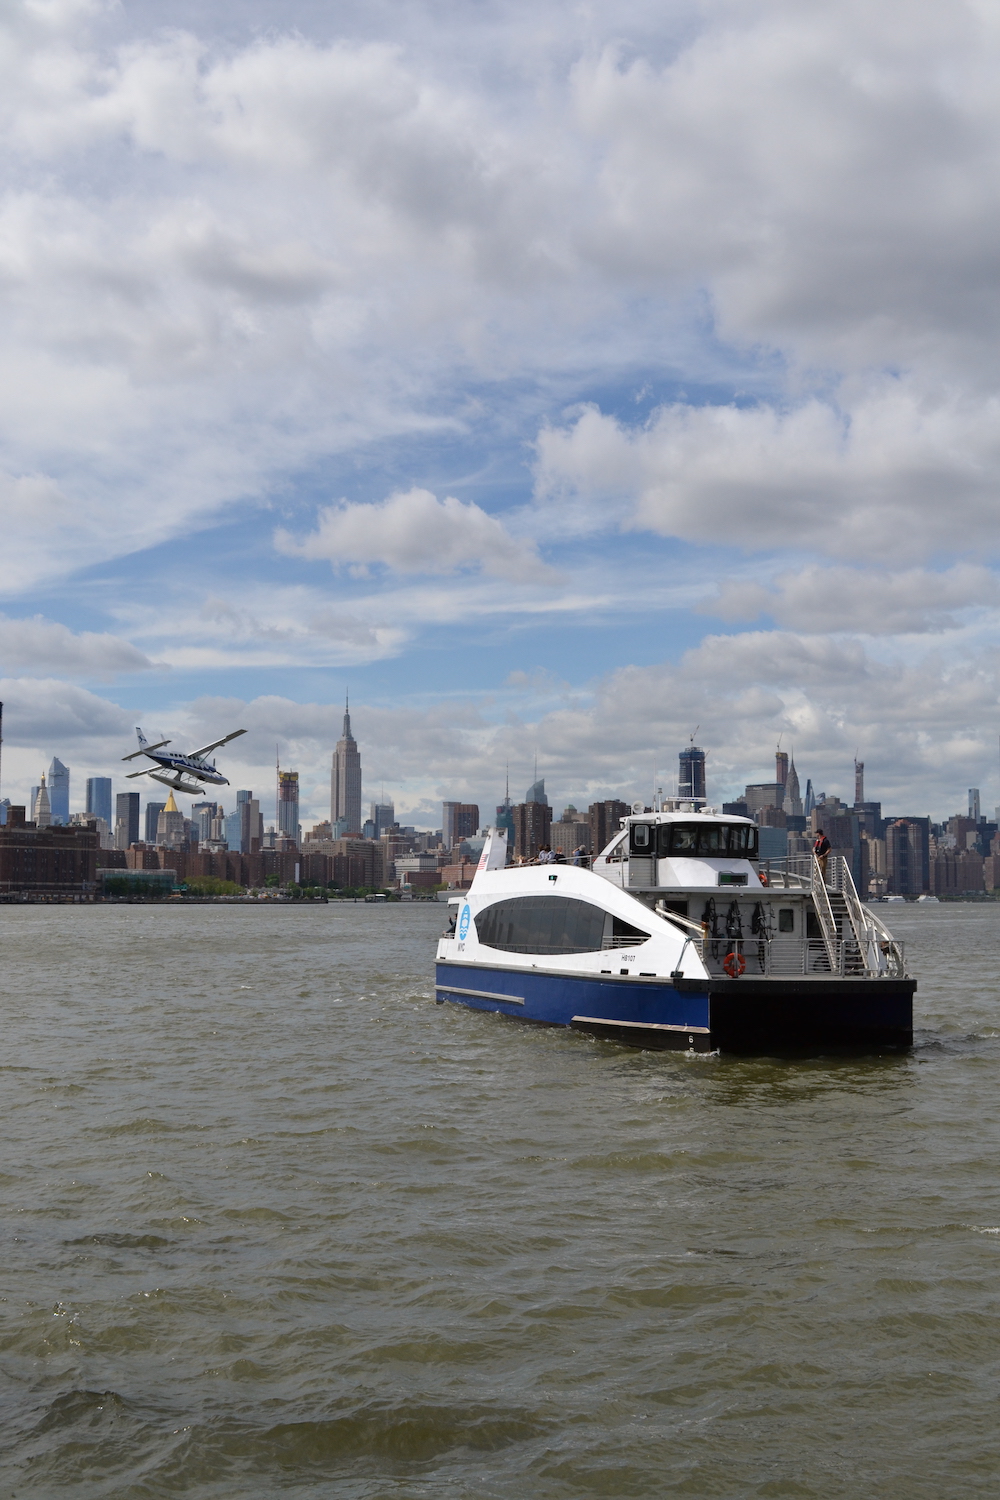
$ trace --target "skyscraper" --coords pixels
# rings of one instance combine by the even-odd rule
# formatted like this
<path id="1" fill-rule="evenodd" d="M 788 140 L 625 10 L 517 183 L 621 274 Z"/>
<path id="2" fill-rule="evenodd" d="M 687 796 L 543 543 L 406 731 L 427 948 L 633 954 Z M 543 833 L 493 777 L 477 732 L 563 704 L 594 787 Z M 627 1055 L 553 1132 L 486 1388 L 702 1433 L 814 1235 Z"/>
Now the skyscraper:
<path id="1" fill-rule="evenodd" d="M 475 836 L 479 826 L 479 807 L 475 804 L 462 804 L 458 802 L 442 802 L 442 842 L 448 850 L 465 839 Z"/>
<path id="2" fill-rule="evenodd" d="M 278 771 L 277 826 L 278 834 L 292 839 L 297 842 L 299 827 L 299 777 L 297 771 Z"/>
<path id="3" fill-rule="evenodd" d="M 166 804 L 161 802 L 152 801 L 147 803 L 145 811 L 145 820 L 144 831 L 146 843 L 152 845 L 157 844 L 158 819 Z"/>
<path id="4" fill-rule="evenodd" d="M 503 803 L 496 806 L 496 821 L 495 826 L 498 830 L 505 830 L 507 834 L 508 858 L 512 857 L 515 840 L 515 825 L 513 813 L 513 806 L 509 792 L 509 775 L 508 775 Z"/>
<path id="5" fill-rule="evenodd" d="M 113 825 L 112 808 L 112 778 L 94 777 L 86 780 L 86 813 L 88 817 L 102 818 L 110 831 Z"/>
<path id="6" fill-rule="evenodd" d="M 53 756 L 48 773 L 48 786 L 52 825 L 69 826 L 70 770 L 57 758 Z"/>
<path id="7" fill-rule="evenodd" d="M 803 812 L 803 806 L 800 791 L 800 785 L 793 757 L 789 766 L 784 792 L 783 808 L 786 814 L 801 816 Z"/>
<path id="8" fill-rule="evenodd" d="M 978 788 L 970 788 L 968 792 L 968 816 L 978 824 L 981 816 L 981 809 L 980 792 Z"/>
<path id="9" fill-rule="evenodd" d="M 45 776 L 43 772 L 40 785 L 33 800 L 32 818 L 37 828 L 43 828 L 51 826 L 52 821 L 49 795 L 46 785 Z"/>
<path id="10" fill-rule="evenodd" d="M 859 762 L 856 758 L 854 763 L 855 775 L 855 806 L 860 807 L 864 802 L 864 762 Z"/>
<path id="11" fill-rule="evenodd" d="M 705 800 L 706 796 L 705 754 L 704 750 L 691 744 L 679 753 L 678 797 L 683 800 Z"/>
<path id="12" fill-rule="evenodd" d="M 346 701 L 342 737 L 337 743 L 333 756 L 331 775 L 331 824 L 335 825 L 341 819 L 346 819 L 348 836 L 357 837 L 361 834 L 362 776 L 360 753 L 351 731 L 349 701 Z"/>
<path id="13" fill-rule="evenodd" d="M 115 816 L 115 849 L 125 850 L 139 841 L 139 828 L 140 794 L 137 792 L 117 793 Z"/>
<path id="14" fill-rule="evenodd" d="M 776 751 L 776 782 L 784 789 L 787 783 L 789 774 L 789 756 L 787 752 L 783 752 L 779 750 Z"/>
<path id="15" fill-rule="evenodd" d="M 383 832 L 389 829 L 395 822 L 394 803 L 370 803 L 370 821 L 373 826 L 373 837 L 377 839 L 381 837 Z"/>
<path id="16" fill-rule="evenodd" d="M 185 817 L 177 807 L 172 790 L 158 817 L 156 842 L 158 846 L 178 850 L 185 844 Z"/>

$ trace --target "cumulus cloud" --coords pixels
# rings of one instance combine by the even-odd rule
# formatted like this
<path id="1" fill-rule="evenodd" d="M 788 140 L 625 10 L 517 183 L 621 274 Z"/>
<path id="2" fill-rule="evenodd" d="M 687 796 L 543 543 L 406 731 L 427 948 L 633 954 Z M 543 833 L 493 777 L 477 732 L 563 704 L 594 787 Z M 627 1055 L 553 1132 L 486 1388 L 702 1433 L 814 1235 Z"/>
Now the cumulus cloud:
<path id="1" fill-rule="evenodd" d="M 639 524 L 683 535 L 678 510 L 775 539 L 797 525 L 812 545 L 833 497 L 852 546 L 870 508 L 881 546 L 904 515 L 906 536 L 938 545 L 942 497 L 988 528 L 995 513 L 997 341 L 994 277 L 1000 222 L 989 187 L 1000 152 L 1000 31 L 987 7 L 965 4 L 704 5 L 653 15 L 640 3 L 586 16 L 560 1 L 437 25 L 344 12 L 345 34 L 322 40 L 277 31 L 220 46 L 210 4 L 199 31 L 160 31 L 142 8 L 22 0 L 6 7 L 0 63 L 0 132 L 8 177 L 0 199 L 0 289 L 7 331 L 0 357 L 0 459 L 10 479 L 0 505 L 24 560 L 18 585 L 206 525 L 224 505 L 261 503 L 289 474 L 388 437 L 485 422 L 466 386 L 527 377 L 562 391 L 635 369 L 771 387 L 757 406 L 669 407 L 641 438 L 602 446 L 636 475 Z M 69 526 L 29 527 L 16 493 L 32 485 L 66 511 Z M 553 478 L 572 480 L 584 429 L 571 452 L 542 443 Z M 738 347 L 722 354 L 707 324 Z"/>
<path id="2" fill-rule="evenodd" d="M 293 555 L 330 561 L 333 566 L 381 564 L 398 573 L 447 574 L 472 567 L 489 574 L 516 580 L 542 580 L 553 576 L 539 558 L 533 546 L 513 538 L 500 521 L 474 504 L 448 496 L 441 500 L 424 488 L 395 493 L 378 504 L 342 504 L 321 511 L 316 531 L 299 542 L 282 529 L 274 537 L 279 550 Z"/>
<path id="3" fill-rule="evenodd" d="M 939 574 L 918 568 L 895 574 L 861 569 L 807 566 L 797 571 L 778 574 L 768 586 L 749 579 L 725 579 L 716 596 L 698 604 L 699 612 L 732 621 L 753 621 L 766 614 L 783 627 L 799 630 L 889 635 L 954 629 L 972 609 L 1000 604 L 1000 580 L 988 569 L 971 565 L 958 565 Z"/>
<path id="4" fill-rule="evenodd" d="M 62 676 L 82 676 L 105 677 L 121 673 L 150 670 L 157 664 L 126 640 L 110 634 L 90 632 L 74 633 L 62 624 L 38 616 L 27 619 L 12 619 L 0 616 L 0 659 L 8 669 L 29 669 L 41 673 L 57 673 Z"/>
<path id="5" fill-rule="evenodd" d="M 594 525 L 617 519 L 621 526 L 754 551 L 784 547 L 809 548 L 836 556 L 878 553 L 910 559 L 936 551 L 962 551 L 1000 544 L 1000 398 L 926 398 L 907 381 L 886 379 L 860 397 L 850 411 L 814 397 L 784 412 L 767 405 L 692 406 L 678 403 L 658 409 L 644 425 L 631 427 L 591 407 L 567 426 L 545 428 L 538 438 L 537 488 L 542 499 L 562 498 Z"/>

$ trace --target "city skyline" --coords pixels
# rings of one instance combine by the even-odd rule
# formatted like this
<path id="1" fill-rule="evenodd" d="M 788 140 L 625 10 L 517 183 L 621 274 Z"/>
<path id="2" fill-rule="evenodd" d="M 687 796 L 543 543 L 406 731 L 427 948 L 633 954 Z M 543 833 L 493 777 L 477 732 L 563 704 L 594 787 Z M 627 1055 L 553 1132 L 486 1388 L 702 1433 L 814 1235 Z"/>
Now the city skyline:
<path id="1" fill-rule="evenodd" d="M 266 797 L 257 796 L 264 826 L 273 828 L 279 835 L 293 836 L 292 826 L 305 828 L 329 817 L 332 823 L 337 797 L 345 795 L 341 789 L 350 782 L 352 806 L 355 802 L 359 835 L 362 825 L 368 826 L 361 813 L 363 789 L 371 790 L 367 781 L 361 781 L 362 763 L 357 741 L 352 734 L 350 712 L 348 706 L 343 712 L 341 736 L 333 750 L 328 807 L 324 808 L 320 800 L 322 791 L 315 793 L 310 804 L 300 801 L 300 773 L 293 770 L 272 770 L 272 778 L 277 777 L 272 814 Z M 710 758 L 702 748 L 687 744 L 676 753 L 673 778 L 669 780 L 665 766 L 663 776 L 657 775 L 654 784 L 640 792 L 640 799 L 650 806 L 655 798 L 682 797 L 689 794 L 690 782 L 686 767 L 693 762 L 698 768 L 699 784 L 707 788 L 706 802 L 718 806 L 741 799 L 744 787 L 757 785 L 761 790 L 772 784 L 768 779 L 755 783 L 752 777 L 737 775 L 722 792 L 712 790 L 707 769 Z M 59 767 L 70 799 L 69 814 L 103 816 L 96 809 L 96 800 L 108 806 L 126 791 L 112 791 L 115 777 L 86 777 L 84 794 L 68 792 L 72 770 L 55 755 L 44 774 L 52 821 L 57 821 L 51 802 L 50 774 L 53 767 Z M 807 797 L 812 796 L 813 802 L 806 805 L 806 813 L 818 798 L 829 797 L 848 806 L 856 802 L 858 789 L 864 789 L 865 764 L 855 756 L 840 780 L 832 785 L 845 787 L 844 793 L 825 786 L 812 791 L 813 778 L 807 777 Z M 886 816 L 923 816 L 939 823 L 960 812 L 966 798 L 976 797 L 978 806 L 1000 808 L 1000 797 L 994 805 L 978 786 L 956 794 L 958 801 L 939 814 L 897 809 Z M 625 794 L 628 788 L 601 789 L 597 796 L 589 789 L 557 793 L 551 800 L 553 804 L 572 805 L 617 798 L 630 803 L 636 799 Z M 779 749 L 774 752 L 778 776 L 783 785 L 787 782 L 792 803 L 800 806 L 799 781 L 794 755 Z M 422 821 L 416 821 L 402 803 L 397 814 L 391 798 L 385 805 L 399 822 L 429 830 L 439 826 L 441 806 L 459 806 L 458 801 L 444 797 L 436 806 L 438 816 L 435 824 L 433 803 Z M 237 802 L 254 793 L 241 791 L 232 785 L 228 788 L 218 788 L 217 802 L 225 808 L 226 792 L 231 806 L 230 817 L 237 815 Z M 4 786 L 0 786 L 0 801 L 25 806 L 29 816 L 40 783 L 33 785 L 23 804 Z M 532 781 L 527 787 L 523 800 L 533 801 L 539 787 L 544 794 L 545 776 L 538 777 L 537 756 L 531 768 Z M 163 806 L 162 793 L 151 792 L 134 805 L 142 809 L 136 816 L 145 817 L 147 808 L 158 810 Z M 372 818 L 377 820 L 375 810 L 384 804 L 385 783 L 381 781 L 378 798 L 371 801 Z M 497 799 L 487 792 L 476 805 L 489 809 Z M 846 790 L 848 776 L 852 779 L 854 795 L 853 800 Z M 113 836 L 116 819 L 114 815 L 109 819 L 109 830 Z M 350 764 L 345 775 L 344 752 L 349 754 Z M 510 772 L 505 767 L 505 784 L 509 786 Z M 190 799 L 195 806 L 204 794 Z M 885 797 L 878 799 L 888 808 L 888 802 Z M 129 793 L 138 798 L 139 794 L 128 788 Z M 338 771 L 338 756 L 342 762 Z"/>
<path id="2" fill-rule="evenodd" d="M 0 377 L 7 392 L 0 461 L 6 568 L 0 581 L 0 696 L 8 705 L 3 789 L 24 802 L 55 752 L 82 783 L 109 771 L 138 722 L 196 744 L 235 714 L 250 733 L 232 764 L 234 785 L 271 787 L 274 742 L 299 774 L 304 817 L 318 818 L 345 685 L 365 721 L 366 798 L 384 781 L 404 817 L 426 823 L 442 798 L 495 803 L 502 768 L 538 761 L 556 798 L 640 797 L 698 724 L 720 800 L 765 771 L 779 734 L 818 783 L 851 794 L 842 772 L 859 746 L 887 801 L 944 816 L 962 783 L 1000 803 L 1000 598 L 994 262 L 1000 246 L 990 167 L 1000 136 L 990 88 L 955 91 L 948 80 L 1000 68 L 1000 40 L 984 14 L 931 2 L 908 9 L 905 33 L 865 7 L 572 6 L 567 0 L 450 10 L 287 4 L 29 5 L 14 0 L 3 53 L 16 86 L 0 126 L 12 219 Z"/>

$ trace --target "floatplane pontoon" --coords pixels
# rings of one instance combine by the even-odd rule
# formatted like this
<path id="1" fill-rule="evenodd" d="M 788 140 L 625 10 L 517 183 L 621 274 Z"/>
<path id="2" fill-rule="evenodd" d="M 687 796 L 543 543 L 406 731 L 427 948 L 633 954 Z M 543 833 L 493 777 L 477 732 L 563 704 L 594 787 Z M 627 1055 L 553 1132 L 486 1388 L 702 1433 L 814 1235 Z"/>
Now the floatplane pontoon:
<path id="1" fill-rule="evenodd" d="M 568 1027 L 643 1048 L 749 1052 L 840 1047 L 878 1050 L 912 1045 L 912 999 L 917 982 L 906 973 L 902 946 L 858 895 L 844 858 L 831 854 L 825 874 L 814 855 L 761 866 L 755 823 L 676 802 L 665 811 L 634 811 L 590 868 L 548 863 L 509 865 L 505 832 L 491 830 L 469 892 L 453 898 L 452 928 L 437 945 L 436 998 L 530 1022 Z"/>

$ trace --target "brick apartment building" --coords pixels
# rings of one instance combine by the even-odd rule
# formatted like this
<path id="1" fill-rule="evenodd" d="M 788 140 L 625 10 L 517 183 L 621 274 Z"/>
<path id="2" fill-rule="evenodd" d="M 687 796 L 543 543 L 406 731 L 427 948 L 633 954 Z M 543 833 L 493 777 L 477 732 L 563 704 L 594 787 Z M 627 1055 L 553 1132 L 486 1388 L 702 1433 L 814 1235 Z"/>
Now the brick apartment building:
<path id="1" fill-rule="evenodd" d="M 26 820 L 24 806 L 9 806 L 7 812 L 7 824 L 0 828 L 0 897 L 16 897 L 20 895 L 47 896 L 59 899 L 91 896 L 95 890 L 99 835 L 95 822 L 85 826 L 52 826 L 41 828 Z"/>

